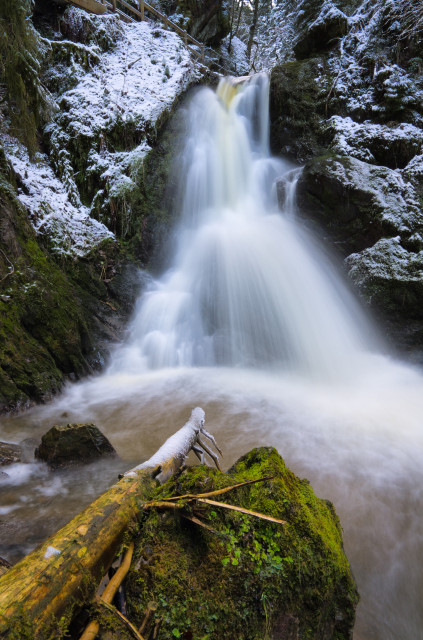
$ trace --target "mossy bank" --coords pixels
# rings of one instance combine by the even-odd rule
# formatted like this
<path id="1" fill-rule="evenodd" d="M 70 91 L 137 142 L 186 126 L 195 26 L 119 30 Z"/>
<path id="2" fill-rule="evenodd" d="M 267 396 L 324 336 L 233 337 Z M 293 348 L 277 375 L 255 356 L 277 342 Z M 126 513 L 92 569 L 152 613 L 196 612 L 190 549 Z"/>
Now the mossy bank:
<path id="1" fill-rule="evenodd" d="M 139 286 L 138 273 L 124 261 L 114 241 L 106 241 L 83 259 L 78 260 L 68 257 L 54 257 L 42 243 L 44 238 L 37 237 L 28 219 L 27 212 L 17 198 L 14 177 L 1 151 L 0 160 L 0 354 L 0 411 L 15 409 L 46 400 L 61 387 L 66 379 L 73 379 L 92 372 L 103 365 L 107 353 L 106 342 L 118 338 L 122 318 L 126 318 Z M 116 286 L 123 273 L 127 276 L 125 287 Z"/>

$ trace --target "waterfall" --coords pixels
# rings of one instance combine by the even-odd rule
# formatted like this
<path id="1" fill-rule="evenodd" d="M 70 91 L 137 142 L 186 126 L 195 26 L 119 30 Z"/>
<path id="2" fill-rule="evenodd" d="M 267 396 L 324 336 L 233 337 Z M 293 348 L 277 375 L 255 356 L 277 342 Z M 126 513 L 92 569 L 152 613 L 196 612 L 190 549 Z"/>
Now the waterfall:
<path id="1" fill-rule="evenodd" d="M 298 176 L 291 163 L 271 157 L 269 150 L 268 77 L 262 74 L 241 81 L 222 78 L 216 92 L 208 88 L 200 89 L 191 102 L 187 115 L 187 134 L 185 148 L 178 159 L 180 186 L 177 239 L 171 268 L 150 286 L 139 301 L 127 344 L 115 354 L 110 371 L 138 371 L 170 367 L 215 366 L 277 368 L 305 373 L 315 377 L 347 375 L 362 350 L 369 349 L 369 328 L 353 298 L 336 274 L 327 257 L 294 217 L 295 187 Z M 285 202 L 282 212 L 277 207 L 275 180 L 285 175 Z"/>

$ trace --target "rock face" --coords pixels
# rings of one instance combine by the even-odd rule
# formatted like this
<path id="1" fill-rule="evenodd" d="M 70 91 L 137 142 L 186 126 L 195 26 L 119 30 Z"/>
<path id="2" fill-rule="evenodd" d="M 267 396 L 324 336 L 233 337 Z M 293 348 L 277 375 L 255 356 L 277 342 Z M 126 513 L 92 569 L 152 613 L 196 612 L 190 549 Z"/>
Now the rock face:
<path id="1" fill-rule="evenodd" d="M 36 458 L 45 462 L 52 468 L 56 468 L 63 467 L 75 464 L 87 463 L 104 456 L 116 455 L 116 451 L 107 439 L 94 424 L 70 424 L 63 426 L 53 426 L 42 438 L 40 446 L 36 449 L 35 454 Z"/>
<path id="2" fill-rule="evenodd" d="M 19 52 L 23 39 L 13 39 L 15 24 L 3 16 L 4 8 L 21 17 L 21 26 L 38 54 L 25 56 L 35 68 L 23 78 L 28 85 L 18 90 L 25 98 L 24 112 L 32 122 L 32 147 L 24 135 L 19 142 L 11 133 L 3 137 L 0 147 L 0 413 L 46 401 L 61 388 L 66 379 L 77 379 L 103 367 L 109 354 L 110 343 L 119 340 L 144 281 L 138 265 L 146 265 L 170 224 L 171 213 L 163 206 L 164 183 L 169 170 L 168 155 L 159 136 L 178 96 L 201 77 L 181 39 L 173 32 L 144 23 L 126 25 L 113 15 L 97 17 L 71 6 L 38 0 L 33 18 L 43 38 L 35 37 L 27 10 L 33 4 L 18 0 L 19 11 L 1 3 L 0 17 L 11 33 L 4 40 L 15 62 L 21 59 Z M 37 89 L 36 79 L 48 90 L 50 99 L 43 102 L 43 119 L 30 112 L 27 93 L 29 86 Z M 16 116 L 15 102 L 2 101 L 1 123 L 7 123 L 9 106 Z M 42 153 L 37 145 L 37 132 L 46 153 Z M 4 85 L 3 67 L 0 63 L 0 84 Z M 122 69 L 126 69 L 123 87 Z"/>
<path id="3" fill-rule="evenodd" d="M 296 24 L 298 34 L 294 48 L 294 52 L 298 60 L 310 57 L 312 54 L 322 52 L 334 47 L 339 39 L 347 33 L 348 27 L 348 17 L 338 6 L 339 2 L 328 0 L 307 0 L 299 3 Z"/>
<path id="4" fill-rule="evenodd" d="M 227 4 L 221 0 L 161 0 L 160 4 L 163 12 L 169 15 L 175 23 L 185 30 L 202 43 L 210 47 L 217 47 L 223 38 L 228 34 L 230 29 L 229 12 L 229 8 Z"/>
<path id="5" fill-rule="evenodd" d="M 327 638 L 350 639 L 358 596 L 342 543 L 341 528 L 332 504 L 315 496 L 308 482 L 298 478 L 288 470 L 275 448 L 258 448 L 245 455 L 225 474 L 203 466 L 188 468 L 176 481 L 172 480 L 157 491 L 156 500 L 171 495 L 206 492 L 245 481 L 271 476 L 269 480 L 240 488 L 215 499 L 286 520 L 286 526 L 270 523 L 251 516 L 213 506 L 202 505 L 200 518 L 209 529 L 201 527 L 172 513 L 160 516 L 150 511 L 137 540 L 132 568 L 127 581 L 128 615 L 137 627 L 141 623 L 147 603 L 153 600 L 158 604 L 156 618 L 163 618 L 160 634 L 164 637 L 202 638 L 206 637 L 247 639 L 256 638 L 282 639 L 305 637 L 317 640 Z"/>
<path id="6" fill-rule="evenodd" d="M 316 220 L 345 257 L 352 253 L 368 248 L 383 237 L 401 236 L 402 241 L 418 249 L 417 234 L 423 231 L 423 221 L 415 193 L 408 182 L 404 180 L 400 172 L 381 166 L 374 166 L 350 156 L 325 155 L 314 158 L 306 164 L 298 182 L 297 193 L 297 201 L 300 210 L 303 214 Z"/>

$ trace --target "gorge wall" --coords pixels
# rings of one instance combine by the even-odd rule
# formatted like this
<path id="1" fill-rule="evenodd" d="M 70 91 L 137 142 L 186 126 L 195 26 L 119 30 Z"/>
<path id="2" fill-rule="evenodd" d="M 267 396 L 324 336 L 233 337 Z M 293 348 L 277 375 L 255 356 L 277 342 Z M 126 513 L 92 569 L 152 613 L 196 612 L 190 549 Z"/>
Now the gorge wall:
<path id="1" fill-rule="evenodd" d="M 298 184 L 298 209 L 307 220 L 313 220 L 321 235 L 334 245 L 345 262 L 347 272 L 363 299 L 379 317 L 392 343 L 421 361 L 421 349 L 423 342 L 422 306 L 423 228 L 422 204 L 423 186 L 423 102 L 423 48 L 422 13 L 417 4 L 401 2 L 370 2 L 318 0 L 298 3 L 295 15 L 285 15 L 285 19 L 291 20 L 293 36 L 286 51 L 286 61 L 272 69 L 271 117 L 273 150 L 306 163 Z"/>

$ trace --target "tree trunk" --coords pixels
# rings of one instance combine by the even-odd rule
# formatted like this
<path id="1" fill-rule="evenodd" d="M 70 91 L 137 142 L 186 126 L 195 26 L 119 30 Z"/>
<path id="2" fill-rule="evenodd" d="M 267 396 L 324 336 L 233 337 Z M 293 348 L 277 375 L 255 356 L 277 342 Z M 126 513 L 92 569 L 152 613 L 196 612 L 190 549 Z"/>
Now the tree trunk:
<path id="1" fill-rule="evenodd" d="M 124 478 L 100 497 L 59 531 L 9 570 L 0 579 L 0 636 L 5 639 L 22 624 L 29 625 L 35 638 L 45 639 L 45 629 L 64 614 L 71 602 L 77 604 L 93 595 L 96 585 L 112 563 L 127 527 L 139 511 L 139 501 L 148 498 L 156 485 L 150 476 L 151 468 L 136 472 L 134 477 Z"/>
<path id="2" fill-rule="evenodd" d="M 250 60 L 252 47 L 255 34 L 257 26 L 259 9 L 259 0 L 254 0 L 253 16 L 252 21 L 250 28 L 249 37 L 247 45 L 246 54 L 247 59 Z"/>

